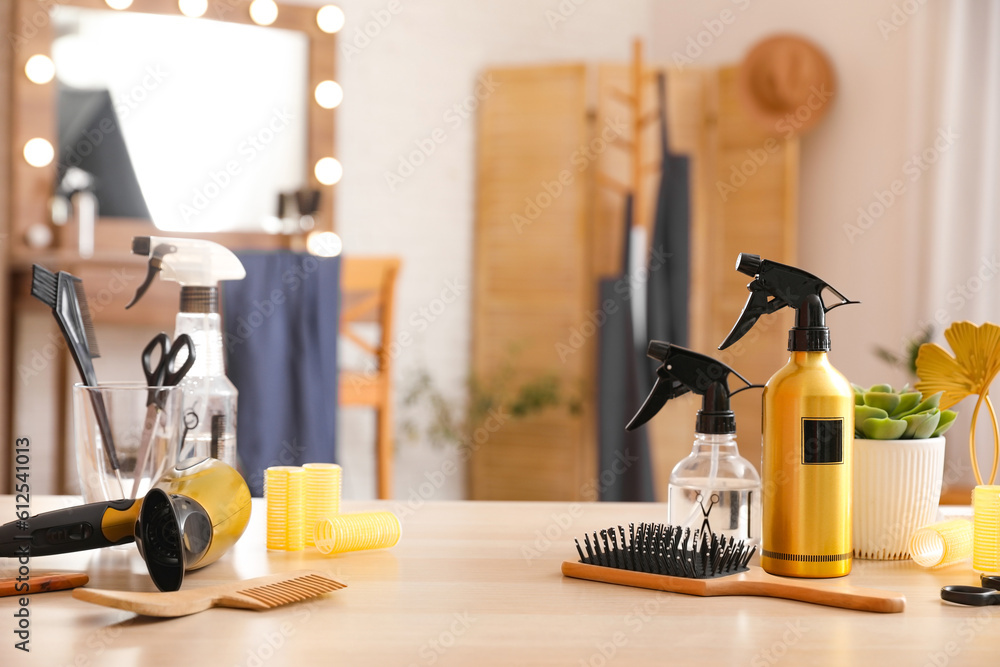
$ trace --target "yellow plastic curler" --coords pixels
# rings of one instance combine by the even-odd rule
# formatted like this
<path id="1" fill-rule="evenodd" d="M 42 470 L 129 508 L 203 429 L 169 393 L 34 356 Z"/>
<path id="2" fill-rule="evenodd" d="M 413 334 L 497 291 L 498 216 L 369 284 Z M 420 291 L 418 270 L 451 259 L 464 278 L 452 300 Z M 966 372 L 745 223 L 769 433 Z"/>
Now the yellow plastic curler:
<path id="1" fill-rule="evenodd" d="M 370 549 L 389 548 L 398 543 L 401 535 L 401 528 L 399 520 L 393 513 L 384 511 L 329 516 L 319 520 L 315 526 L 315 545 L 322 554 L 331 554 Z"/>
<path id="2" fill-rule="evenodd" d="M 923 567 L 935 567 L 949 565 L 969 558 L 973 551 L 973 524 L 969 520 L 960 518 L 935 523 L 921 528 L 914 532 L 910 539 L 908 550 L 914 562 Z"/>
<path id="3" fill-rule="evenodd" d="M 287 474 L 283 468 L 272 467 L 265 470 L 264 494 L 266 499 L 267 517 L 267 549 L 284 550 L 286 545 Z"/>
<path id="4" fill-rule="evenodd" d="M 305 544 L 304 490 L 305 472 L 301 467 L 287 466 L 274 466 L 265 470 L 265 494 L 267 505 L 267 548 L 277 550 L 302 550 Z"/>
<path id="5" fill-rule="evenodd" d="M 978 571 L 988 573 L 1000 573 L 1000 485 L 981 485 L 974 488 L 973 495 L 974 530 L 973 568 Z"/>
<path id="6" fill-rule="evenodd" d="M 305 542 L 307 546 L 314 546 L 315 532 L 314 527 L 321 518 L 339 514 L 341 497 L 342 471 L 339 465 L 327 463 L 308 463 L 303 466 L 305 473 Z"/>
<path id="7" fill-rule="evenodd" d="M 286 527 L 286 543 L 285 550 L 290 551 L 299 551 L 305 549 L 305 535 L 306 531 L 305 516 L 305 470 L 300 467 L 289 467 L 287 471 Z"/>

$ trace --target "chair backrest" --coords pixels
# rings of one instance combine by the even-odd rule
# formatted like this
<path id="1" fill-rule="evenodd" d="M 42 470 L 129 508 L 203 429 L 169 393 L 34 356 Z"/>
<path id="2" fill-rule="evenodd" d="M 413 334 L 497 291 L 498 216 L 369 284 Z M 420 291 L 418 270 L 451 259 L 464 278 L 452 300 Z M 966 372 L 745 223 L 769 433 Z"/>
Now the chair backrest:
<path id="1" fill-rule="evenodd" d="M 340 334 L 376 359 L 377 370 L 382 374 L 389 369 L 391 360 L 387 350 L 392 335 L 395 288 L 396 279 L 401 263 L 397 257 L 357 257 L 343 256 L 341 266 L 341 295 Z M 359 334 L 355 327 L 360 323 L 375 323 L 379 325 L 379 338 L 374 345 Z"/>

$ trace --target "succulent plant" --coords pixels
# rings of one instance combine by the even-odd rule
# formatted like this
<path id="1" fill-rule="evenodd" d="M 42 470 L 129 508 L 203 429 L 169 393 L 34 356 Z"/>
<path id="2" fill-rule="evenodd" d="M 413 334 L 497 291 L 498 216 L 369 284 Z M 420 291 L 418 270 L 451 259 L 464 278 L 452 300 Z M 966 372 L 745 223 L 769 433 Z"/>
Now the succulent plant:
<path id="1" fill-rule="evenodd" d="M 912 389 L 907 385 L 897 392 L 889 384 L 878 384 L 866 389 L 853 384 L 855 395 L 855 437 L 884 440 L 932 438 L 941 435 L 953 425 L 957 413 L 951 410 L 940 410 L 939 406 L 943 392 L 936 393 L 926 398 L 918 391 Z"/>

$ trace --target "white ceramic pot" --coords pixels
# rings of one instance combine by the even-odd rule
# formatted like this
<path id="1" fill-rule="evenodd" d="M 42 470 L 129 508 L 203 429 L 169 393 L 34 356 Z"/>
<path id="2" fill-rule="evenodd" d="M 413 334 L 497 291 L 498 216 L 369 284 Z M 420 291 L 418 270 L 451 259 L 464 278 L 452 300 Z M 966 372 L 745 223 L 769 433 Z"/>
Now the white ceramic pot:
<path id="1" fill-rule="evenodd" d="M 908 546 L 911 535 L 918 529 L 935 521 L 941 492 L 945 453 L 945 437 L 915 440 L 886 440 L 854 439 L 853 466 L 853 535 L 854 557 L 863 559 L 900 560 L 909 558 Z"/>

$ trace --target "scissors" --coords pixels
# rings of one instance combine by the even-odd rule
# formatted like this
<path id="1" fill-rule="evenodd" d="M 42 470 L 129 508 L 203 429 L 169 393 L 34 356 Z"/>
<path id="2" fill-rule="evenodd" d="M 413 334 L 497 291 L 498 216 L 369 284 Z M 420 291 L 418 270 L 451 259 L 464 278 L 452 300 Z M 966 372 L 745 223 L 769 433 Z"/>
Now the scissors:
<path id="1" fill-rule="evenodd" d="M 958 585 L 944 586 L 941 591 L 941 598 L 947 601 L 965 605 L 977 606 L 1000 605 L 1000 575 L 989 575 L 983 574 L 981 577 L 982 587 Z"/>
<path id="2" fill-rule="evenodd" d="M 135 499 L 150 450 L 158 413 L 164 409 L 166 397 L 161 388 L 178 385 L 195 362 L 195 350 L 193 342 L 189 335 L 182 334 L 176 338 L 172 345 L 167 333 L 160 333 L 152 339 L 142 352 L 141 360 L 148 387 L 147 411 L 137 456 L 131 497 Z M 186 353 L 183 363 L 177 368 L 177 358 L 184 349 Z M 154 366 L 152 362 L 153 354 L 159 350 L 158 360 Z"/>

